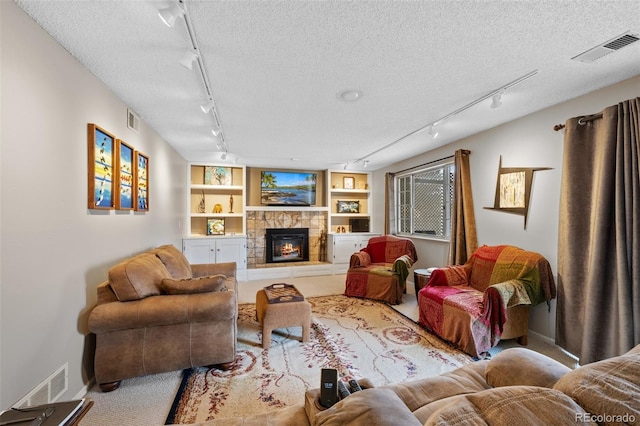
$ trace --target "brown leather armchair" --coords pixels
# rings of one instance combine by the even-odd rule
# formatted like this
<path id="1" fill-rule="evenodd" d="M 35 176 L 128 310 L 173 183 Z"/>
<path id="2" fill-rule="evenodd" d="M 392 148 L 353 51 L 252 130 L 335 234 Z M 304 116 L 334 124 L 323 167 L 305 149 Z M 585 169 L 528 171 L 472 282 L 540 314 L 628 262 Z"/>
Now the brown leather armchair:
<path id="1" fill-rule="evenodd" d="M 89 317 L 89 330 L 96 334 L 95 373 L 96 380 L 103 391 L 110 391 L 118 388 L 122 379 L 199 366 L 212 365 L 229 368 L 235 360 L 237 329 L 237 287 L 235 263 L 191 265 L 177 248 L 168 244 L 125 260 L 109 270 L 109 279 L 97 287 L 98 300 Z"/>

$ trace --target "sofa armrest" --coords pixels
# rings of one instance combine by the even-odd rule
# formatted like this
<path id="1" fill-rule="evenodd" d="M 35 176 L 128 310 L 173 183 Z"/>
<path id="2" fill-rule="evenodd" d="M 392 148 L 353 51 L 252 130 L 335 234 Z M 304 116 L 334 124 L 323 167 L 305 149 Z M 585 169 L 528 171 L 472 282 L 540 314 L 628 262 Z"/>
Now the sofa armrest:
<path id="1" fill-rule="evenodd" d="M 235 262 L 228 262 L 226 263 L 204 264 L 192 264 L 191 266 L 193 277 L 195 278 L 220 274 L 229 277 L 236 277 L 237 266 Z"/>
<path id="2" fill-rule="evenodd" d="M 152 296 L 139 300 L 123 302 L 114 302 L 98 305 L 90 313 L 88 323 L 90 331 L 97 334 L 118 330 L 133 329 L 185 323 L 194 323 L 229 320 L 237 317 L 237 303 L 236 292 L 232 290 L 227 291 L 180 295 L 164 295 Z"/>
<path id="3" fill-rule="evenodd" d="M 467 269 L 462 265 L 457 265 L 455 266 L 450 266 L 442 268 L 438 268 L 432 271 L 429 281 L 426 286 L 450 286 L 467 285 L 469 280 L 468 279 Z"/>
<path id="4" fill-rule="evenodd" d="M 534 386 L 551 388 L 558 380 L 571 371 L 570 368 L 549 357 L 534 351 L 524 348 L 509 348 L 499 353 L 489 361 L 486 370 L 486 379 L 488 384 L 494 387 L 511 386 Z"/>
<path id="5" fill-rule="evenodd" d="M 497 291 L 500 296 L 504 307 L 506 308 L 518 305 L 531 305 L 531 300 L 524 284 L 521 280 L 515 279 L 491 285 L 487 289 L 491 288 Z"/>
<path id="6" fill-rule="evenodd" d="M 352 254 L 350 258 L 350 263 L 349 267 L 351 268 L 366 267 L 371 265 L 371 260 L 370 256 L 367 252 L 361 251 Z"/>

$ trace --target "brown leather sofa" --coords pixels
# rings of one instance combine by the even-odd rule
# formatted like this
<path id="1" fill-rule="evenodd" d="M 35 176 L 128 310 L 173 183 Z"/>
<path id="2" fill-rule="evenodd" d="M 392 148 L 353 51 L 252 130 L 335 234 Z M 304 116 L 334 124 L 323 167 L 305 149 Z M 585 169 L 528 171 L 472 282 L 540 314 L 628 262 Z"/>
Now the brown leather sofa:
<path id="1" fill-rule="evenodd" d="M 292 425 L 321 426 L 470 425 L 617 425 L 621 424 L 640 425 L 640 344 L 624 355 L 585 365 L 573 371 L 550 358 L 525 348 L 506 349 L 492 359 L 475 362 L 438 376 L 396 384 L 373 387 L 354 393 L 327 409 L 323 409 L 316 403 L 319 389 L 307 391 L 305 404 L 243 417 L 213 420 L 189 426 L 207 426 Z"/>
<path id="2" fill-rule="evenodd" d="M 89 317 L 89 330 L 96 334 L 95 377 L 102 391 L 111 391 L 119 387 L 121 380 L 133 377 L 213 364 L 226 369 L 234 363 L 236 355 L 237 320 L 237 295 L 236 263 L 190 265 L 182 253 L 174 245 L 165 245 L 124 260 L 109 270 L 109 279 L 98 286 L 97 291 L 98 300 Z"/>

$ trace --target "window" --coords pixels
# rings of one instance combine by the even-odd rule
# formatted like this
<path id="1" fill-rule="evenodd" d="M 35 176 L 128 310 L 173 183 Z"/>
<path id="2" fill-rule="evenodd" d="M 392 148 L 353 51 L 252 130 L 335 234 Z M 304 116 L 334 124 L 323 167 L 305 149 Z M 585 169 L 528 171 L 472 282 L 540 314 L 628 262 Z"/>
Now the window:
<path id="1" fill-rule="evenodd" d="M 448 240 L 450 237 L 452 206 L 454 194 L 454 163 L 449 163 L 396 176 L 395 181 L 397 198 L 396 203 L 397 233 L 412 236 L 424 236 Z"/>

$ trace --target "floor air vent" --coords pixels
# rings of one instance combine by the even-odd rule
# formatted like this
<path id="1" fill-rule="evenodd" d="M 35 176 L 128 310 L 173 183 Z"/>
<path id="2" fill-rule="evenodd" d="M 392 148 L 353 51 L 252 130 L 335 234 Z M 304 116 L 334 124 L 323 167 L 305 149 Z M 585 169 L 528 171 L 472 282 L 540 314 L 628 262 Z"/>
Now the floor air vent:
<path id="1" fill-rule="evenodd" d="M 12 406 L 16 407 L 32 406 L 56 402 L 64 393 L 68 388 L 68 363 L 66 363 L 58 369 L 37 386 L 17 403 Z"/>
<path id="2" fill-rule="evenodd" d="M 621 35 L 616 37 L 586 51 L 572 58 L 574 60 L 585 62 L 593 62 L 605 56 L 639 40 L 640 40 L 639 36 L 626 32 Z"/>

